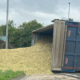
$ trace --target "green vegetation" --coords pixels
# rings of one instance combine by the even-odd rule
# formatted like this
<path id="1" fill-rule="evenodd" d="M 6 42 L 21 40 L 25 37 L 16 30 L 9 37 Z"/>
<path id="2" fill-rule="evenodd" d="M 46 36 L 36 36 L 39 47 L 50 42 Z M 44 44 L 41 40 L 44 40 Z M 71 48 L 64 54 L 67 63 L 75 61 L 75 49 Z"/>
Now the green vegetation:
<path id="1" fill-rule="evenodd" d="M 43 27 L 43 25 L 42 24 L 37 22 L 37 20 L 33 20 L 28 22 L 24 22 L 19 26 L 16 28 L 14 23 L 13 20 L 9 20 L 9 21 L 8 25 L 9 23 L 8 34 L 9 36 L 8 37 L 9 43 L 14 46 L 14 48 L 24 47 L 28 47 L 31 46 L 31 39 L 32 37 L 31 38 L 32 32 L 33 30 Z M 0 28 L 0 35 L 6 35 L 6 25 L 1 25 Z"/>
<path id="2" fill-rule="evenodd" d="M 1 69 L 0 72 L 0 80 L 10 80 L 19 76 L 25 73 L 23 71 L 19 71 L 13 72 L 12 70 L 8 70 L 4 72 L 3 73 Z"/>
<path id="3" fill-rule="evenodd" d="M 73 19 L 71 18 L 69 18 L 69 21 L 73 21 Z"/>

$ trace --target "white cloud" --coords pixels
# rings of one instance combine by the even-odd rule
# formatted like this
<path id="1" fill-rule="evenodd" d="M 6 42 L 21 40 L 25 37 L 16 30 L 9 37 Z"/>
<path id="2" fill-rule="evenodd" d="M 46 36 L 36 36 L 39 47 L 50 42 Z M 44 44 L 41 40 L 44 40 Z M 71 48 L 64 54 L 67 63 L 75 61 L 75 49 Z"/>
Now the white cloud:
<path id="1" fill-rule="evenodd" d="M 80 1 L 78 0 L 79 1 L 67 0 L 67 1 L 61 0 L 47 0 L 47 1 L 45 0 L 40 1 L 42 0 L 33 0 L 35 1 L 29 0 L 17 0 L 19 1 L 14 0 L 10 0 L 9 13 L 9 20 L 13 20 L 16 25 L 17 26 L 18 26 L 24 22 L 26 21 L 27 22 L 31 20 L 37 19 L 35 20 L 39 21 L 37 22 L 44 23 L 44 25 L 46 25 L 51 24 L 51 20 L 55 19 L 56 18 L 61 19 L 65 19 L 65 21 L 68 17 L 68 1 L 70 1 L 71 1 L 70 17 L 71 18 L 73 18 L 75 22 L 76 21 L 80 21 L 80 17 L 79 19 L 80 14 L 79 7 L 80 9 L 79 4 Z M 0 0 L 0 25 L 5 24 L 6 24 L 6 0 L 3 1 L 3 0 L 2 1 Z M 41 2 L 43 1 L 43 3 Z"/>
<path id="2" fill-rule="evenodd" d="M 6 24 L 6 13 L 5 13 L 2 11 L 0 11 L 0 25 L 5 24 Z"/>
<path id="3" fill-rule="evenodd" d="M 75 21 L 79 21 L 80 23 L 80 10 L 73 8 L 72 8 L 70 13 L 70 17 L 74 19 Z"/>

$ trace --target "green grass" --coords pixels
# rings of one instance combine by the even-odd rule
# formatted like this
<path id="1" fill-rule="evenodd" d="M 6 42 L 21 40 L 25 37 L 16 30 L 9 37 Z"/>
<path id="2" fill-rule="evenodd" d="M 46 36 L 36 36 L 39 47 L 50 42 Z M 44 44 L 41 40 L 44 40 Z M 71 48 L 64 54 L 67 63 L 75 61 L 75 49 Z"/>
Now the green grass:
<path id="1" fill-rule="evenodd" d="M 12 70 L 8 70 L 4 72 L 3 73 L 1 69 L 0 72 L 0 80 L 10 80 L 19 76 L 25 73 L 23 71 L 19 71 L 13 72 Z"/>

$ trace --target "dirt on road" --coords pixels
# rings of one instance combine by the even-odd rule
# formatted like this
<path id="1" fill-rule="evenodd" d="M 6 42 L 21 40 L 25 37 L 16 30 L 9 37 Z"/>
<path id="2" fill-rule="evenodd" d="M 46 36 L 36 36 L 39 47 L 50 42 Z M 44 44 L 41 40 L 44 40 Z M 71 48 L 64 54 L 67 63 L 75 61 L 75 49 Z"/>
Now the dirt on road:
<path id="1" fill-rule="evenodd" d="M 14 80 L 80 80 L 80 73 L 55 73 L 51 75 L 42 74 L 38 75 L 32 75 L 28 76 L 25 74 L 22 75 L 17 78 L 11 79 Z"/>
<path id="2" fill-rule="evenodd" d="M 60 74 L 62 75 L 58 74 L 53 74 L 55 75 L 33 75 L 26 79 L 29 80 L 80 80 L 80 77 L 76 75 L 75 75 L 71 74 L 73 75 L 69 74 L 64 74 L 66 75 Z"/>

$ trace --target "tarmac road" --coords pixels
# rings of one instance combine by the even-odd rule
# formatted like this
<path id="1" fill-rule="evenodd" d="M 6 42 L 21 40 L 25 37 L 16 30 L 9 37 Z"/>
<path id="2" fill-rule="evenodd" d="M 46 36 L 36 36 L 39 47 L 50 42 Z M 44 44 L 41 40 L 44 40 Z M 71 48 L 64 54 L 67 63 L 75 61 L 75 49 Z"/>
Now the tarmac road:
<path id="1" fill-rule="evenodd" d="M 80 73 L 56 73 L 52 75 L 44 75 L 46 74 L 42 75 L 38 75 L 26 76 L 26 74 L 24 74 L 20 76 L 17 78 L 11 79 L 14 80 L 80 80 Z"/>

